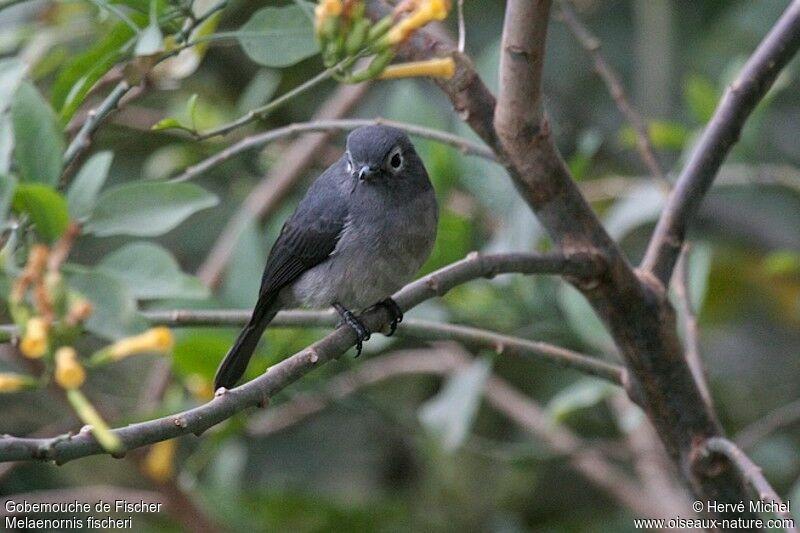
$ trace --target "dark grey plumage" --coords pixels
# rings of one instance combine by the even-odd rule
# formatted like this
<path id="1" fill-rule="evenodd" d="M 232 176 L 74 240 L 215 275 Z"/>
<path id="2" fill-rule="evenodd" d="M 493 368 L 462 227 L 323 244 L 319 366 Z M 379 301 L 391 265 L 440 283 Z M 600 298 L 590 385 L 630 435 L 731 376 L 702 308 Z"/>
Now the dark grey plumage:
<path id="1" fill-rule="evenodd" d="M 410 280 L 430 254 L 436 234 L 438 211 L 433 189 L 423 164 L 407 136 L 400 130 L 384 126 L 369 126 L 355 130 L 347 138 L 347 152 L 317 178 L 284 226 L 270 252 L 264 272 L 258 299 L 251 318 L 218 368 L 214 386 L 230 388 L 241 378 L 265 328 L 281 308 L 302 305 L 319 308 L 335 305 L 355 312 L 382 301 Z"/>

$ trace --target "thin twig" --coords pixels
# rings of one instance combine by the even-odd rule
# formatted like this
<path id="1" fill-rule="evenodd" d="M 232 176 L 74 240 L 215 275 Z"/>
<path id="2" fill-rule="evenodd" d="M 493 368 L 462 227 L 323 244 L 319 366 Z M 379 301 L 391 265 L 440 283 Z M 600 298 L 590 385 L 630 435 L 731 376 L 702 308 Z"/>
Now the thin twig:
<path id="1" fill-rule="evenodd" d="M 91 136 L 106 117 L 118 107 L 122 98 L 134 87 L 123 78 L 105 98 L 98 107 L 89 111 L 86 118 L 77 134 L 72 140 L 65 151 L 63 162 L 64 169 L 68 169 L 75 159 L 85 150 L 89 147 Z M 220 1 L 209 9 L 204 16 L 190 21 L 189 25 L 185 29 L 190 33 L 211 16 L 226 7 L 228 1 Z M 161 62 L 177 54 L 186 47 L 194 45 L 196 43 L 188 43 L 171 50 L 162 56 L 157 63 Z"/>
<path id="2" fill-rule="evenodd" d="M 728 458 L 736 467 L 745 479 L 756 491 L 759 499 L 767 505 L 767 510 L 782 518 L 788 524 L 794 524 L 794 518 L 789 511 L 789 507 L 780 497 L 764 476 L 760 468 L 739 448 L 730 440 L 720 437 L 714 437 L 705 441 L 705 451 L 721 454 Z M 798 533 L 798 528 L 788 525 L 784 529 L 791 533 Z"/>
<path id="3" fill-rule="evenodd" d="M 174 177 L 171 181 L 178 182 L 190 180 L 216 166 L 245 151 L 261 147 L 269 143 L 283 138 L 295 136 L 302 133 L 313 132 L 336 132 L 350 130 L 369 125 L 382 124 L 400 129 L 411 135 L 431 139 L 441 143 L 450 145 L 458 149 L 464 154 L 477 156 L 496 161 L 496 157 L 490 149 L 455 135 L 446 132 L 412 124 L 400 122 L 379 118 L 373 119 L 347 119 L 317 120 L 295 123 L 289 125 L 246 137 L 204 160 L 188 168 L 180 174 Z"/>
<path id="4" fill-rule="evenodd" d="M 123 96 L 132 88 L 127 81 L 123 80 L 116 85 L 114 89 L 110 92 L 97 108 L 90 111 L 80 129 L 69 145 L 64 154 L 63 161 L 64 168 L 67 168 L 79 154 L 89 146 L 91 136 L 100 124 L 118 105 Z"/>
<path id="5" fill-rule="evenodd" d="M 458 50 L 461 54 L 465 52 L 466 33 L 466 28 L 464 14 L 464 0 L 458 0 L 457 3 L 458 31 Z"/>
<path id="6" fill-rule="evenodd" d="M 642 269 L 653 273 L 662 284 L 667 285 L 681 249 L 688 228 L 694 218 L 705 195 L 711 186 L 724 159 L 738 139 L 746 120 L 770 88 L 780 72 L 800 47 L 800 0 L 794 0 L 759 45 L 727 90 L 692 153 L 678 180 L 665 208 L 660 217 L 642 263 Z"/>
<path id="7" fill-rule="evenodd" d="M 281 205 L 282 200 L 290 193 L 309 167 L 319 158 L 322 148 L 331 136 L 330 132 L 306 134 L 296 139 L 284 150 L 280 159 L 254 189 L 249 194 L 240 207 L 227 223 L 217 238 L 206 258 L 198 269 L 197 274 L 206 285 L 213 288 L 218 284 L 227 265 L 243 230 L 251 222 L 261 217 L 266 217 Z M 314 114 L 313 120 L 337 119 L 347 115 L 366 96 L 371 84 L 365 83 L 356 85 L 341 85 L 334 92 Z"/>
<path id="8" fill-rule="evenodd" d="M 742 449 L 749 449 L 773 432 L 780 428 L 800 422 L 800 398 L 788 404 L 782 406 L 772 411 L 765 416 L 750 424 L 736 434 L 734 440 Z"/>
<path id="9" fill-rule="evenodd" d="M 544 342 L 534 341 L 471 327 L 409 318 L 404 321 L 396 334 L 430 340 L 453 340 L 473 347 L 492 350 L 501 355 L 535 356 L 563 367 L 572 369 L 607 380 L 618 385 L 624 385 L 624 369 L 614 364 L 608 363 L 598 358 Z M 249 320 L 251 310 L 188 310 L 146 311 L 144 315 L 151 323 L 173 327 L 214 326 L 243 326 Z M 335 326 L 339 321 L 336 314 L 330 311 L 287 310 L 279 312 L 270 324 L 271 327 L 326 327 Z"/>
<path id="10" fill-rule="evenodd" d="M 712 408 L 713 404 L 705 374 L 699 348 L 698 324 L 696 314 L 691 299 L 689 280 L 689 262 L 691 249 L 687 243 L 676 267 L 678 272 L 673 285 L 681 309 L 684 327 L 685 341 L 685 356 L 701 394 L 708 407 Z"/>
<path id="11" fill-rule="evenodd" d="M 617 107 L 630 124 L 635 134 L 636 144 L 640 157 L 653 177 L 668 191 L 671 185 L 664 172 L 655 153 L 645 121 L 627 98 L 624 88 L 618 76 L 609 64 L 601 50 L 601 42 L 583 23 L 571 7 L 570 0 L 560 0 L 559 5 L 564 22 L 586 51 L 591 55 L 596 72 L 605 83 Z"/>
<path id="12" fill-rule="evenodd" d="M 340 326 L 336 330 L 307 348 L 270 367 L 265 374 L 232 390 L 219 389 L 213 400 L 201 406 L 170 416 L 130 425 L 112 431 L 122 442 L 125 449 L 129 450 L 189 433 L 198 434 L 249 407 L 266 405 L 270 397 L 307 373 L 339 356 L 356 343 L 356 333 L 348 326 Z M 598 275 L 597 265 L 593 257 L 577 255 L 568 258 L 562 255 L 504 254 L 484 256 L 474 253 L 461 260 L 407 285 L 392 296 L 401 309 L 407 311 L 423 301 L 444 294 L 454 287 L 476 278 L 515 272 L 527 274 L 559 274 L 573 276 L 586 281 Z M 35 459 L 53 461 L 60 464 L 79 457 L 105 453 L 89 430 L 74 436 L 62 436 L 48 439 L 20 438 L 8 435 L 0 437 L 0 462 Z M 360 319 L 370 331 L 384 331 L 392 318 L 387 310 L 381 307 L 369 310 L 361 315 Z"/>
<path id="13" fill-rule="evenodd" d="M 611 494 L 619 502 L 642 516 L 653 517 L 660 511 L 648 496 L 637 487 L 635 482 L 613 465 L 598 450 L 593 450 L 568 428 L 553 423 L 544 410 L 532 399 L 526 396 L 499 377 L 493 375 L 487 380 L 484 391 L 487 402 L 536 438 L 543 441 L 556 452 L 567 456 L 575 470 L 595 485 Z M 339 374 L 326 383 L 324 390 L 304 393 L 253 418 L 248 425 L 249 434 L 262 436 L 274 433 L 293 425 L 323 410 L 329 405 L 361 389 L 388 379 L 402 376 L 426 374 L 446 376 L 470 363 L 471 359 L 460 351 L 446 345 L 434 350 L 398 352 L 366 361 L 353 369 Z"/>
<path id="14" fill-rule="evenodd" d="M 194 135 L 193 138 L 197 140 L 205 140 L 213 137 L 226 135 L 232 131 L 248 124 L 263 117 L 276 109 L 291 99 L 304 92 L 331 78 L 340 66 L 337 65 L 326 69 L 320 73 L 264 105 L 249 111 L 245 114 L 237 119 L 231 122 L 204 132 Z"/>

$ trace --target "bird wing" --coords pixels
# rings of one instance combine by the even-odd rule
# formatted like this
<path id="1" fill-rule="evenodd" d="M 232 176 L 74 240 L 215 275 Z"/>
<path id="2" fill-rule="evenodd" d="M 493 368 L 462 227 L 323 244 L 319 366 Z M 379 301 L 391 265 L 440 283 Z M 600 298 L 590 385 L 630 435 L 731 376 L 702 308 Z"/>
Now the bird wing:
<path id="1" fill-rule="evenodd" d="M 336 172 L 337 164 L 330 168 L 313 184 L 293 215 L 284 225 L 269 254 L 261 285 L 260 294 L 276 293 L 289 284 L 307 270 L 327 259 L 334 250 L 345 225 L 348 211 L 345 197 L 338 193 L 338 188 L 331 174 Z"/>

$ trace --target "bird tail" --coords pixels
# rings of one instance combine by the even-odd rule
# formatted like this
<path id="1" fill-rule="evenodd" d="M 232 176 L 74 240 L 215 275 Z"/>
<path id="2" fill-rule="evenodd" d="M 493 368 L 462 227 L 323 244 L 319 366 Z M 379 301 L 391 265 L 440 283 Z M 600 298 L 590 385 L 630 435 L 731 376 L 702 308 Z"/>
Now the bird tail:
<path id="1" fill-rule="evenodd" d="M 280 308 L 280 303 L 277 298 L 277 294 L 268 293 L 260 295 L 250 319 L 218 367 L 214 381 L 214 390 L 224 387 L 228 389 L 233 388 L 245 371 L 265 328 L 272 320 Z"/>

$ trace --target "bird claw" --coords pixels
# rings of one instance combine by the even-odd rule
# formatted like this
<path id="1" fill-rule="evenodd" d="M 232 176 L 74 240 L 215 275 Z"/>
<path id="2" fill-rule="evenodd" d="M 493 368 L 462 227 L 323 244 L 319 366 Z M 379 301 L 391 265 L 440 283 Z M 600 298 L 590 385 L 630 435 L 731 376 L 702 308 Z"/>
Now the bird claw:
<path id="1" fill-rule="evenodd" d="M 334 307 L 341 317 L 344 322 L 352 329 L 353 329 L 357 336 L 356 348 L 357 352 L 355 357 L 359 357 L 361 354 L 363 346 L 363 342 L 369 340 L 371 336 L 371 333 L 367 327 L 350 311 L 339 304 L 334 304 Z"/>
<path id="2" fill-rule="evenodd" d="M 388 337 L 393 335 L 397 329 L 397 325 L 403 321 L 404 315 L 398 304 L 391 298 L 387 298 L 376 304 L 376 307 L 383 307 L 389 311 L 393 318 L 390 324 L 390 331 L 386 336 Z"/>

